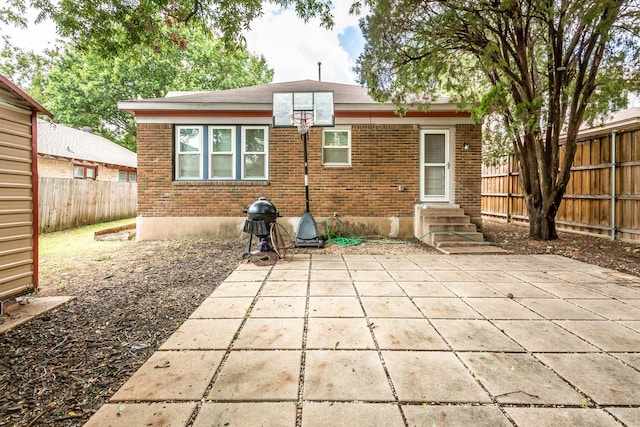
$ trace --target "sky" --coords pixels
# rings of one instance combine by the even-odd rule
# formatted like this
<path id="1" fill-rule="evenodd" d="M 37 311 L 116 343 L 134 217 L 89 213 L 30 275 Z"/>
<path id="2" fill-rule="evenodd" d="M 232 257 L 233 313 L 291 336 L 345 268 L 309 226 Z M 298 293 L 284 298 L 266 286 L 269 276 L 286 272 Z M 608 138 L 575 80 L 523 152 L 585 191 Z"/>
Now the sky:
<path id="1" fill-rule="evenodd" d="M 306 23 L 295 15 L 295 11 L 283 9 L 265 2 L 263 16 L 252 22 L 250 31 L 244 33 L 249 51 L 265 57 L 269 66 L 274 69 L 274 82 L 279 82 L 309 79 L 319 79 L 318 62 L 321 62 L 321 80 L 339 83 L 358 84 L 357 77 L 353 70 L 356 60 L 364 48 L 364 41 L 358 25 L 358 18 L 349 15 L 348 9 L 351 2 L 340 1 L 334 8 L 335 27 L 329 31 L 321 27 L 317 18 Z M 36 26 L 32 22 L 27 30 L 6 27 L 0 30 L 0 34 L 11 36 L 12 43 L 24 49 L 39 51 L 45 48 L 52 48 L 56 37 L 55 26 L 50 21 Z"/>

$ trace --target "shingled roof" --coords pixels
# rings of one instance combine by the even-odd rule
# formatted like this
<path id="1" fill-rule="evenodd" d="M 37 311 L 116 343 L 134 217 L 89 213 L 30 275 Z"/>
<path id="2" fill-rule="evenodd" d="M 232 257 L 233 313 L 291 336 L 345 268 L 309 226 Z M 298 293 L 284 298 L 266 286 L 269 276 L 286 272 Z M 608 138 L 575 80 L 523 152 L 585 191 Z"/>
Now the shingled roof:
<path id="1" fill-rule="evenodd" d="M 79 160 L 83 160 L 105 164 L 137 168 L 137 154 L 103 137 L 82 130 L 76 129 L 42 120 L 38 120 L 38 154 Z"/>
<path id="2" fill-rule="evenodd" d="M 119 109 L 132 112 L 136 110 L 159 110 L 167 108 L 203 109 L 232 108 L 245 109 L 249 107 L 260 110 L 269 110 L 273 107 L 273 92 L 317 92 L 330 91 L 334 93 L 334 105 L 367 105 L 367 108 L 375 107 L 393 110 L 394 106 L 390 103 L 381 104 L 368 95 L 368 89 L 362 86 L 313 80 L 296 81 L 259 85 L 234 89 L 205 92 L 171 92 L 167 97 L 124 101 L 119 102 Z M 432 100 L 431 104 L 447 104 L 451 101 L 447 98 L 439 98 Z"/>

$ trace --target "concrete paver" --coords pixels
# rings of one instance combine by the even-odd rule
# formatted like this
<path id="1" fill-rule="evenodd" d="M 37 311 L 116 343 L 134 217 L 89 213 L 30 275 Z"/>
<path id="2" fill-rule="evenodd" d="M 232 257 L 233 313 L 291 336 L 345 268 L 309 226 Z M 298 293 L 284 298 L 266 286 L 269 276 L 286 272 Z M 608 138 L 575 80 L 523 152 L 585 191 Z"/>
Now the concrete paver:
<path id="1" fill-rule="evenodd" d="M 504 295 L 490 285 L 480 282 L 446 282 L 445 286 L 457 296 L 462 297 L 503 297 Z"/>
<path id="2" fill-rule="evenodd" d="M 536 354 L 536 357 L 549 366 L 577 387 L 600 405 L 640 405 L 640 372 L 628 366 L 606 354 L 590 353 L 592 354 Z"/>
<path id="3" fill-rule="evenodd" d="M 602 320 L 603 318 L 568 301 L 557 299 L 531 299 L 521 298 L 516 301 L 548 319 L 593 320 Z"/>
<path id="4" fill-rule="evenodd" d="M 597 348 L 569 332 L 552 322 L 547 320 L 503 320 L 493 322 L 496 326 L 530 352 L 589 352 L 598 351 Z"/>
<path id="5" fill-rule="evenodd" d="M 394 401 L 394 396 L 380 361 L 377 351 L 321 351 L 311 350 L 307 352 L 305 365 L 304 394 L 307 399 L 316 400 L 350 401 L 354 400 L 375 401 Z"/>
<path id="6" fill-rule="evenodd" d="M 578 300 L 568 300 L 598 315 L 611 320 L 631 320 L 640 318 L 640 308 L 634 306 L 622 301 L 607 299 L 582 299 Z"/>
<path id="7" fill-rule="evenodd" d="M 298 395 L 298 389 L 301 355 L 300 351 L 232 351 L 222 367 L 207 398 L 215 400 L 252 401 L 295 400 Z"/>
<path id="8" fill-rule="evenodd" d="M 576 335 L 602 349 L 606 351 L 626 352 L 627 351 L 640 352 L 640 333 L 634 331 L 624 326 L 612 321 L 557 321 L 556 323 Z"/>
<path id="9" fill-rule="evenodd" d="M 216 297 L 208 297 L 191 315 L 190 318 L 194 319 L 213 318 L 244 318 L 253 303 L 254 298 L 248 297 Z"/>
<path id="10" fill-rule="evenodd" d="M 224 403 L 208 402 L 203 404 L 201 409 L 193 425 L 195 427 L 226 426 L 252 426 L 275 427 L 295 425 L 296 417 L 296 407 L 293 402 L 279 403 L 270 402 L 248 403 Z"/>
<path id="11" fill-rule="evenodd" d="M 421 298 L 413 298 L 413 300 L 416 305 L 427 318 L 472 319 L 478 319 L 483 317 L 461 299 L 455 298 Z"/>
<path id="12" fill-rule="evenodd" d="M 640 408 L 632 408 L 616 407 L 614 408 L 606 408 L 606 410 L 624 423 L 629 426 L 636 426 L 640 425 Z"/>
<path id="13" fill-rule="evenodd" d="M 305 281 L 272 281 L 268 280 L 265 285 L 262 291 L 262 296 L 301 296 L 305 297 L 307 293 L 308 283 Z"/>
<path id="14" fill-rule="evenodd" d="M 381 349 L 406 350 L 448 350 L 449 347 L 429 322 L 427 319 L 381 318 L 371 318 L 371 328 Z"/>
<path id="15" fill-rule="evenodd" d="M 224 350 L 229 347 L 242 322 L 242 319 L 187 319 L 171 337 L 161 345 L 160 350 L 186 350 L 211 349 Z"/>
<path id="16" fill-rule="evenodd" d="M 310 402 L 304 404 L 302 418 L 302 427 L 325 427 L 329 426 L 336 427 L 371 426 L 402 427 L 405 425 L 398 406 L 394 405 L 379 403 L 342 403 Z"/>
<path id="17" fill-rule="evenodd" d="M 400 401 L 421 402 L 466 402 L 489 403 L 490 399 L 453 353 L 447 352 L 399 352 L 383 351 L 382 354 Z"/>
<path id="18" fill-rule="evenodd" d="M 547 405 L 551 404 L 574 405 L 584 404 L 585 400 L 558 376 L 549 370 L 532 356 L 528 354 L 500 353 L 469 353 L 459 354 L 460 357 L 484 386 L 488 389 L 497 402 L 508 404 L 536 404 Z"/>
<path id="19" fill-rule="evenodd" d="M 251 312 L 253 317 L 304 317 L 306 302 L 306 297 L 273 297 L 266 296 L 258 298 Z"/>
<path id="20" fill-rule="evenodd" d="M 408 297 L 365 297 L 360 297 L 360 299 L 368 317 L 390 317 L 413 318 L 422 318 L 423 316 L 421 312 L 416 308 Z"/>
<path id="21" fill-rule="evenodd" d="M 406 295 L 403 289 L 395 282 L 386 282 L 382 281 L 380 282 L 362 281 L 364 282 L 354 281 L 354 284 L 357 291 L 358 295 L 363 296 L 404 296 Z"/>
<path id="22" fill-rule="evenodd" d="M 310 296 L 356 296 L 356 292 L 353 283 L 350 281 L 310 281 Z"/>
<path id="23" fill-rule="evenodd" d="M 546 427 L 569 426 L 594 427 L 607 427 L 620 426 L 613 417 L 602 410 L 598 409 L 570 408 L 506 408 L 505 410 L 518 426 L 527 427 Z"/>
<path id="24" fill-rule="evenodd" d="M 128 403 L 107 404 L 103 405 L 85 425 L 87 427 L 109 427 L 132 426 L 152 426 L 181 427 L 186 425 L 197 406 L 197 402 L 169 403 L 136 403 L 126 402 Z"/>
<path id="25" fill-rule="evenodd" d="M 302 349 L 304 322 L 304 318 L 249 318 L 244 325 L 234 344 L 234 349 Z"/>
<path id="26" fill-rule="evenodd" d="M 513 300 L 509 298 L 464 298 L 465 302 L 470 305 L 488 319 L 541 319 L 539 315 Z"/>
<path id="27" fill-rule="evenodd" d="M 414 405 L 410 406 L 403 406 L 403 411 L 407 420 L 408 426 L 415 427 L 434 426 L 432 427 L 446 426 L 491 427 L 512 427 L 511 423 L 498 407 L 493 406 L 457 406 L 453 405 L 441 406 L 433 406 Z"/>
<path id="28" fill-rule="evenodd" d="M 359 300 L 355 297 L 315 297 L 309 303 L 309 317 L 363 317 L 364 315 Z"/>
<path id="29" fill-rule="evenodd" d="M 313 317 L 308 320 L 307 343 L 307 349 L 325 349 L 329 348 L 340 349 L 375 349 L 375 344 L 373 340 L 365 317 L 353 318 L 319 318 Z"/>
<path id="30" fill-rule="evenodd" d="M 433 319 L 432 322 L 435 328 L 450 345 L 455 351 L 492 351 L 521 352 L 525 349 L 511 339 L 490 322 L 486 320 Z"/>
<path id="31" fill-rule="evenodd" d="M 320 426 L 473 426 L 640 425 L 640 279 L 554 255 L 341 255 L 297 254 L 294 261 L 264 267 L 243 263 L 216 289 L 96 414 L 87 425 L 159 425 L 204 426 L 209 425 Z"/>
<path id="32" fill-rule="evenodd" d="M 110 400 L 111 402 L 128 401 L 186 400 L 197 400 L 202 398 L 212 378 L 224 355 L 224 351 L 157 351 L 143 365 L 114 395 Z"/>

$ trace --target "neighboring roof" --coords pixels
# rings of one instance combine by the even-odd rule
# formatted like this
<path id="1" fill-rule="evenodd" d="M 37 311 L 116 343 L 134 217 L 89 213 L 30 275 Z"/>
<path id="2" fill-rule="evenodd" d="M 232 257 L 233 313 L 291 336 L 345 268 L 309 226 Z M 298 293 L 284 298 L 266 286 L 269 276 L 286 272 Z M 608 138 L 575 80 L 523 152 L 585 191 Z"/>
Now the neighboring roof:
<path id="1" fill-rule="evenodd" d="M 375 106 L 387 109 L 395 109 L 391 103 L 380 104 L 368 95 L 368 88 L 361 86 L 313 80 L 296 81 L 267 84 L 226 90 L 206 92 L 170 92 L 167 97 L 126 101 L 119 102 L 119 109 L 132 112 L 138 110 L 191 109 L 246 109 L 250 106 L 255 109 L 272 110 L 273 92 L 317 92 L 330 91 L 334 93 L 334 105 L 359 105 L 368 104 L 369 108 Z M 447 97 L 432 100 L 431 105 L 450 105 L 450 101 Z"/>
<path id="2" fill-rule="evenodd" d="M 634 107 L 609 113 L 603 117 L 602 121 L 589 127 L 588 125 L 584 125 L 580 128 L 578 136 L 579 138 L 583 138 L 608 132 L 619 131 L 640 126 L 640 107 Z"/>
<path id="3" fill-rule="evenodd" d="M 137 167 L 137 154 L 101 136 L 92 133 L 39 119 L 38 124 L 38 154 L 80 160 L 85 160 L 99 163 L 130 167 Z"/>
<path id="4" fill-rule="evenodd" d="M 16 104 L 24 108 L 37 111 L 38 112 L 53 118 L 53 115 L 23 91 L 4 76 L 0 74 L 0 90 L 4 91 L 8 96 L 14 100 Z"/>

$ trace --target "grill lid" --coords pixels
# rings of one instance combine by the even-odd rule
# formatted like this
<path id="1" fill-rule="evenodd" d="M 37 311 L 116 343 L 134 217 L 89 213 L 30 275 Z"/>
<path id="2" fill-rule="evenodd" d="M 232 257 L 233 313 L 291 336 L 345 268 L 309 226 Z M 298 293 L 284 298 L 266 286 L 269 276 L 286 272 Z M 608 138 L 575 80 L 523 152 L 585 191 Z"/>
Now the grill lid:
<path id="1" fill-rule="evenodd" d="M 277 215 L 278 213 L 275 206 L 269 201 L 264 197 L 260 197 L 259 199 L 250 205 L 246 212 L 247 214 L 252 215 Z"/>

